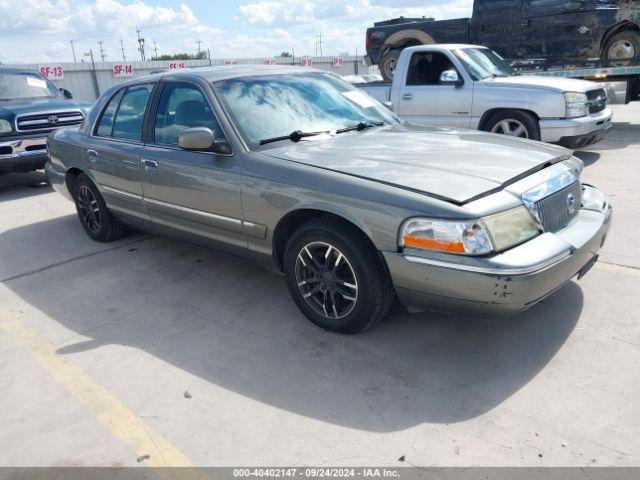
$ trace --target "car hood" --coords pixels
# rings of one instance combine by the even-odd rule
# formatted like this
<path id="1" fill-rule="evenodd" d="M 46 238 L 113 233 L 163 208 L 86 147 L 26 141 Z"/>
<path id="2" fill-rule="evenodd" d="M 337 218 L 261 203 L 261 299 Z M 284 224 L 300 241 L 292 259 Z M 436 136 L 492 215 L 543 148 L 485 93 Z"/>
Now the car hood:
<path id="1" fill-rule="evenodd" d="M 572 152 L 564 148 L 547 144 L 472 130 L 459 130 L 443 127 L 406 124 L 371 128 L 365 131 L 340 134 L 333 137 L 312 137 L 261 152 L 266 155 L 288 161 L 300 163 L 407 189 L 458 204 L 462 204 L 498 190 L 546 166 L 568 158 Z"/>
<path id="2" fill-rule="evenodd" d="M 509 77 L 499 77 L 485 81 L 486 85 L 501 86 L 523 86 L 531 88 L 541 88 L 563 92 L 585 92 L 601 87 L 594 82 L 568 78 L 553 77 L 530 75 L 518 75 Z"/>
<path id="3" fill-rule="evenodd" d="M 72 109 L 79 109 L 86 112 L 87 108 L 91 109 L 91 104 L 60 98 L 42 98 L 40 99 L 27 99 L 5 100 L 0 101 L 0 118 L 6 119 L 12 121 L 15 116 L 20 114 L 41 112 L 46 111 L 56 111 Z"/>

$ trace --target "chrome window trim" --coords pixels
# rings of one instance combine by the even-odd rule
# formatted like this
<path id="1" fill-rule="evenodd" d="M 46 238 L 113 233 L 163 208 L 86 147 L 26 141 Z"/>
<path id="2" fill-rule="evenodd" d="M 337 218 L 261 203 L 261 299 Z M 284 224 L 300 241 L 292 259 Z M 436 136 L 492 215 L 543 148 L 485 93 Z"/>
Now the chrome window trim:
<path id="1" fill-rule="evenodd" d="M 132 198 L 137 200 L 141 200 L 143 196 L 129 192 L 112 187 L 105 185 L 101 185 L 101 186 L 105 191 L 127 197 Z"/>
<path id="2" fill-rule="evenodd" d="M 430 259 L 423 257 L 405 255 L 404 257 L 408 262 L 424 264 L 432 266 L 446 268 L 468 272 L 492 275 L 524 275 L 536 272 L 552 266 L 564 260 L 572 253 L 569 249 L 560 254 L 542 262 L 532 265 L 521 267 L 507 268 L 474 266 L 440 260 Z"/>

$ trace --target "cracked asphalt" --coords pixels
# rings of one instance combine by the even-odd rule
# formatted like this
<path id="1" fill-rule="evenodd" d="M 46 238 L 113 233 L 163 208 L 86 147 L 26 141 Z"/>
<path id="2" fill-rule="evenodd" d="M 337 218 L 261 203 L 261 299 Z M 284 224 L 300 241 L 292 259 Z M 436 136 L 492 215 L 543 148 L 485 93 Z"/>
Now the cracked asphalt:
<path id="1" fill-rule="evenodd" d="M 640 465 L 640 221 L 640 104 L 615 107 L 615 125 L 607 140 L 577 154 L 586 163 L 583 180 L 608 192 L 614 205 L 614 222 L 599 262 L 580 283 L 575 281 L 523 315 L 510 319 L 474 319 L 425 313 L 411 315 L 396 306 L 385 322 L 359 336 L 342 336 L 321 331 L 302 316 L 289 298 L 283 278 L 240 260 L 173 239 L 134 233 L 111 245 L 94 243 L 82 232 L 71 203 L 40 183 L 43 174 L 0 176 L 0 466 L 238 466 L 242 465 L 427 466 L 636 466 Z"/>

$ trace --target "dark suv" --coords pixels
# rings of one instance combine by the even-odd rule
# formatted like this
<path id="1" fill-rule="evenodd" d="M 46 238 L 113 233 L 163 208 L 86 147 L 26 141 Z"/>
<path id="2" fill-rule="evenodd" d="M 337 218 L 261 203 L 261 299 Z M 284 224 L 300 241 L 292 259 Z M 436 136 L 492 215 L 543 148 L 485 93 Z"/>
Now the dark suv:
<path id="1" fill-rule="evenodd" d="M 38 72 L 15 69 L 0 68 L 0 175 L 15 172 L 27 172 L 43 168 L 47 160 L 47 135 L 57 128 L 78 125 L 82 123 L 91 106 L 90 104 L 73 101 L 70 93 L 65 89 L 60 90 Z"/>

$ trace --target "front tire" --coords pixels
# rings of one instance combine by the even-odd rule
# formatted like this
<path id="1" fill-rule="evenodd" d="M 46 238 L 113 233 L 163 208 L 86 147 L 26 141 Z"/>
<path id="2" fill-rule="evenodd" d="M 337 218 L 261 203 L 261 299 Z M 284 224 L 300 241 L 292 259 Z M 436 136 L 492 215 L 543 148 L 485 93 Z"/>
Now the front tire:
<path id="1" fill-rule="evenodd" d="M 109 242 L 114 240 L 123 236 L 125 232 L 125 227 L 108 209 L 101 194 L 93 182 L 84 174 L 80 174 L 72 185 L 73 196 L 80 222 L 88 236 L 94 240 L 100 242 Z"/>
<path id="2" fill-rule="evenodd" d="M 604 48 L 601 60 L 604 66 L 627 66 L 640 63 L 640 34 L 635 31 L 628 30 L 617 33 L 608 40 Z"/>
<path id="3" fill-rule="evenodd" d="M 385 316 L 395 297 L 389 276 L 376 250 L 363 234 L 345 222 L 329 217 L 321 217 L 309 221 L 297 229 L 289 240 L 284 259 L 284 271 L 288 287 L 297 306 L 313 323 L 327 330 L 343 333 L 355 333 L 363 331 Z"/>
<path id="4" fill-rule="evenodd" d="M 540 140 L 540 130 L 538 120 L 531 114 L 526 112 L 515 110 L 505 110 L 497 113 L 491 116 L 486 123 L 484 131 L 535 140 Z"/>

